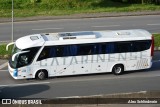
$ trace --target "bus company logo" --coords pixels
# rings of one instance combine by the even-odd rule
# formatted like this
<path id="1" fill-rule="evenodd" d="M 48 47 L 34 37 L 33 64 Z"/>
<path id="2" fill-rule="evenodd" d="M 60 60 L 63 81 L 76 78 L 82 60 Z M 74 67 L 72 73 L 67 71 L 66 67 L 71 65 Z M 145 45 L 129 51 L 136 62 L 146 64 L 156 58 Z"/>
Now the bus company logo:
<path id="1" fill-rule="evenodd" d="M 11 99 L 2 99 L 2 104 L 11 104 Z"/>
<path id="2" fill-rule="evenodd" d="M 94 63 L 98 62 L 96 63 L 105 62 L 113 62 L 120 61 L 135 60 L 145 59 L 148 55 L 147 56 L 147 51 L 143 51 L 145 52 L 129 53 L 124 53 L 112 54 L 108 54 L 92 55 L 77 56 L 65 57 L 58 57 L 57 59 L 57 57 L 49 59 L 45 59 L 40 61 L 40 66 L 50 66 L 65 65 L 80 64 Z"/>

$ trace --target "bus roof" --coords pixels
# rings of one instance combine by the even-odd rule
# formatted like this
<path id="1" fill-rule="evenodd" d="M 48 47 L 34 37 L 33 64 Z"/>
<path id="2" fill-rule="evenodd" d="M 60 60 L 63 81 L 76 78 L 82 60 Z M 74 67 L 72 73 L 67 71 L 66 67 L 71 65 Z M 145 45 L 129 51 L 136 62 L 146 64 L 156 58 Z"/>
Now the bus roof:
<path id="1" fill-rule="evenodd" d="M 47 45 L 55 45 L 72 44 L 89 43 L 102 42 L 119 41 L 125 41 L 136 40 L 140 40 L 151 39 L 151 35 L 152 36 L 148 31 L 140 29 L 136 29 L 132 30 L 123 30 L 105 31 L 90 31 L 72 32 L 68 32 L 54 33 L 42 34 L 38 34 L 30 35 L 19 38 L 16 42 L 16 46 L 20 49 L 24 49 L 32 47 L 41 46 L 44 44 Z"/>

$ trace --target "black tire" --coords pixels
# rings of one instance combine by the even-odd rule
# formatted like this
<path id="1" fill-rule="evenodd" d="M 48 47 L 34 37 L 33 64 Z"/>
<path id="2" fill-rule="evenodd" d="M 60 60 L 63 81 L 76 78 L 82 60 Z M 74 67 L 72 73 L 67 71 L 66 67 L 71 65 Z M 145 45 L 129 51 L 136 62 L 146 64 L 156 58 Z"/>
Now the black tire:
<path id="1" fill-rule="evenodd" d="M 119 64 L 120 65 L 115 65 L 112 70 L 113 74 L 117 75 L 121 75 L 124 71 L 124 66 Z"/>
<path id="2" fill-rule="evenodd" d="M 48 77 L 47 72 L 46 70 L 39 70 L 36 74 L 36 79 L 43 80 L 47 78 Z"/>

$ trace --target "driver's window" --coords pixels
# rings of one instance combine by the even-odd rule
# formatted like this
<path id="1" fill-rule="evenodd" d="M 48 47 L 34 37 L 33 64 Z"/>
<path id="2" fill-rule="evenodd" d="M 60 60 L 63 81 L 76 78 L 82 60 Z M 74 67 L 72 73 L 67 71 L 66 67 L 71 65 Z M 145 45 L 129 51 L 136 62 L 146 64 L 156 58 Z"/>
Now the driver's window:
<path id="1" fill-rule="evenodd" d="M 28 64 L 28 56 L 26 55 L 21 55 L 20 58 L 20 60 L 19 60 L 22 65 L 24 65 Z"/>
<path id="2" fill-rule="evenodd" d="M 20 54 L 16 57 L 18 57 L 17 63 L 17 67 L 19 68 L 20 67 L 26 66 L 32 63 L 32 61 L 33 61 L 36 54 L 40 48 L 41 47 L 35 47 L 31 48 L 23 50 L 22 49 L 22 53 L 23 51 L 27 51 L 27 52 Z"/>

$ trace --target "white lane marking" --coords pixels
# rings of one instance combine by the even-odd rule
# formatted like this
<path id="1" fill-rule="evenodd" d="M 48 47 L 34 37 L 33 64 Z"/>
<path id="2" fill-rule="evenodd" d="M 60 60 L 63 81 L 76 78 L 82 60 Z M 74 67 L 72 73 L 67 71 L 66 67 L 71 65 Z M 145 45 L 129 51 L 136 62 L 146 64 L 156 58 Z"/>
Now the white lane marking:
<path id="1" fill-rule="evenodd" d="M 141 91 L 137 92 L 131 92 L 121 93 L 107 94 L 91 95 L 85 96 L 75 96 L 61 97 L 55 97 L 58 98 L 63 98 L 61 99 L 65 98 L 63 99 L 74 98 L 90 98 L 101 97 L 99 98 L 110 96 L 124 95 L 138 94 L 145 94 L 148 92 L 146 91 Z"/>
<path id="2" fill-rule="evenodd" d="M 21 86 L 34 85 L 45 84 L 49 84 L 51 82 L 38 82 L 36 83 L 30 83 L 18 84 L 12 84 L 4 85 L 0 85 L 0 87 L 9 87 L 7 86 L 12 87 Z"/>
<path id="3" fill-rule="evenodd" d="M 8 62 L 5 63 L 1 65 L 0 66 L 0 70 L 5 67 L 7 66 Z"/>
<path id="4" fill-rule="evenodd" d="M 107 26 L 91 26 L 94 27 L 100 28 L 105 27 L 116 27 L 121 25 L 109 25 Z"/>
<path id="5" fill-rule="evenodd" d="M 64 29 L 62 28 L 43 28 L 41 29 L 31 29 L 34 30 L 45 30 L 56 29 L 54 30 L 60 29 Z"/>
<path id="6" fill-rule="evenodd" d="M 0 41 L 1 45 L 2 43 L 5 44 L 10 43 L 12 41 L 8 40 L 3 40 L 5 41 Z"/>
<path id="7" fill-rule="evenodd" d="M 146 25 L 156 26 L 160 26 L 160 22 L 159 24 L 148 24 Z"/>
<path id="8" fill-rule="evenodd" d="M 0 72 L 5 72 L 9 70 L 7 70 L 0 70 Z"/>
<path id="9" fill-rule="evenodd" d="M 102 95 L 90 95 L 88 96 L 74 96 L 62 97 L 56 97 L 56 98 L 60 99 L 58 98 L 63 99 L 76 98 L 89 98 L 93 97 L 91 98 L 96 97 L 102 97 Z M 104 95 L 103 94 L 103 96 L 104 96 Z"/>

